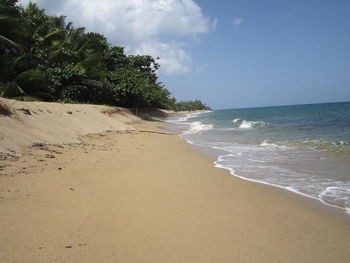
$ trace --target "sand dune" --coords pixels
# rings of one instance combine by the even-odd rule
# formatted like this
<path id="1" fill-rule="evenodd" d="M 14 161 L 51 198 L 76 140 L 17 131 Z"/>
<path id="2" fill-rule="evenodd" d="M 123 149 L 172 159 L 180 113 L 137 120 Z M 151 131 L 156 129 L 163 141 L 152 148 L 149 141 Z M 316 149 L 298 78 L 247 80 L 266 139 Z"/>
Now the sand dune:
<path id="1" fill-rule="evenodd" d="M 7 153 L 13 151 L 19 151 L 21 146 L 28 146 L 34 143 L 68 143 L 79 142 L 78 137 L 84 135 L 109 130 L 117 130 L 119 131 L 132 130 L 133 128 L 129 123 L 140 119 L 126 110 L 120 109 L 119 114 L 105 114 L 113 110 L 109 107 L 93 105 L 69 104 L 38 102 L 26 102 L 11 100 L 0 98 L 1 102 L 9 106 L 13 114 L 12 116 L 0 116 L 0 152 Z"/>

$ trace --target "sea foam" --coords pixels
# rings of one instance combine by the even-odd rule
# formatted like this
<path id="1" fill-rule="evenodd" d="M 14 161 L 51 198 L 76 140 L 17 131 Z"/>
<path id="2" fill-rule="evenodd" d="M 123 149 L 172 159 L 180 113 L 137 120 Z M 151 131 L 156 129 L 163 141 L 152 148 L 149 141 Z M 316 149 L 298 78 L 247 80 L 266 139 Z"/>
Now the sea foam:
<path id="1" fill-rule="evenodd" d="M 261 144 L 260 142 L 260 146 L 267 147 L 278 147 L 278 145 L 270 142 L 268 140 L 264 140 Z"/>
<path id="2" fill-rule="evenodd" d="M 325 204 L 340 208 L 347 208 L 348 211 L 350 207 L 350 189 L 346 189 L 342 187 L 332 186 L 333 187 L 328 187 L 322 192 L 319 195 L 320 200 Z"/>
<path id="3" fill-rule="evenodd" d="M 213 129 L 215 127 L 211 124 L 204 124 L 201 122 L 197 121 L 190 123 L 190 127 L 186 132 L 185 130 L 184 134 L 195 134 L 202 133 L 209 130 Z"/>
<path id="4" fill-rule="evenodd" d="M 233 123 L 237 128 L 242 129 L 246 129 L 257 128 L 269 125 L 269 124 L 263 121 L 250 121 L 244 120 L 237 118 L 231 121 L 233 122 Z"/>

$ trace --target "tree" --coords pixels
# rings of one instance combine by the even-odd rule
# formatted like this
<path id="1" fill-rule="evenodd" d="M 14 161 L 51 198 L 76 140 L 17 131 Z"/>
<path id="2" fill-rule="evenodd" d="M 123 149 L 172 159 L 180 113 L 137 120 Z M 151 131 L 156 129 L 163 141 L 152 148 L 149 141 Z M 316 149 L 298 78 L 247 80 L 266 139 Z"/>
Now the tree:
<path id="1" fill-rule="evenodd" d="M 8 53 L 15 52 L 21 48 L 21 44 L 17 43 L 21 41 L 21 32 L 22 34 L 21 26 L 21 22 L 19 9 L 16 4 L 19 0 L 0 0 L 0 21 L 1 25 L 0 30 L 0 45 L 1 55 Z"/>
<path id="2" fill-rule="evenodd" d="M 199 102 L 177 103 L 168 90 L 159 82 L 156 72 L 160 66 L 156 59 L 148 55 L 125 55 L 123 47 L 110 45 L 105 36 L 92 32 L 86 33 L 83 27 L 75 28 L 72 23 L 66 23 L 64 16 L 49 16 L 45 14 L 45 10 L 30 2 L 25 8 L 17 6 L 17 0 L 0 0 L 0 55 L 0 96 L 22 99 L 29 98 L 50 101 L 77 102 L 114 105 L 128 107 L 158 107 L 170 109 L 197 109 L 207 106 Z"/>

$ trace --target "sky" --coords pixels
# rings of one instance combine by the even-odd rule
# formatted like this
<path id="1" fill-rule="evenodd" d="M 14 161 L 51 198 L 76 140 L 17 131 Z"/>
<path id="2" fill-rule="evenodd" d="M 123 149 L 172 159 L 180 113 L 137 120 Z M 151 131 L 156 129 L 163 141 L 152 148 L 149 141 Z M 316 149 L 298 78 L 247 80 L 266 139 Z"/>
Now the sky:
<path id="1" fill-rule="evenodd" d="M 128 54 L 149 54 L 160 59 L 161 67 L 158 74 L 161 81 L 177 100 L 188 100 L 199 99 L 215 109 L 237 108 L 344 101 L 350 101 L 350 1 L 346 0 L 263 0 L 97 0 L 36 0 L 40 8 L 44 8 L 48 14 L 64 15 L 77 26 L 84 26 L 86 30 L 104 34 L 112 45 L 120 45 L 125 47 Z M 29 0 L 19 1 L 25 5 Z"/>

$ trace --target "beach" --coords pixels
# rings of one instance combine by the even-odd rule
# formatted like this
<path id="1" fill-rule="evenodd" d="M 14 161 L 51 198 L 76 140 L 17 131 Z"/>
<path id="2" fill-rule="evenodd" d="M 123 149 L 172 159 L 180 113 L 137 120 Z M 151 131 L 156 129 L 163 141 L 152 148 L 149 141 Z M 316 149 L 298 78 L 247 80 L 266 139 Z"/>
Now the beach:
<path id="1" fill-rule="evenodd" d="M 81 136 L 78 143 L 38 144 L 25 148 L 20 158 L 2 160 L 0 195 L 1 248 L 0 262 L 348 262 L 350 255 L 350 220 L 346 216 L 334 215 L 332 208 L 326 208 L 286 191 L 232 177 L 227 170 L 215 168 L 210 158 L 195 151 L 177 135 L 163 129 L 165 124 L 158 121 L 144 121 L 136 118 L 127 122 L 133 129 L 102 131 Z"/>
<path id="2" fill-rule="evenodd" d="M 350 263 L 350 109 L 349 47 L 350 1 L 255 1 L 143 0 L 133 1 L 111 0 L 89 1 L 8 0 L 1 2 L 0 55 L 0 263 L 96 263 L 198 263 Z"/>

